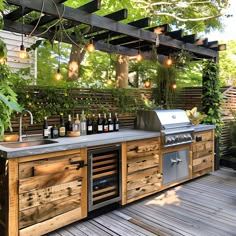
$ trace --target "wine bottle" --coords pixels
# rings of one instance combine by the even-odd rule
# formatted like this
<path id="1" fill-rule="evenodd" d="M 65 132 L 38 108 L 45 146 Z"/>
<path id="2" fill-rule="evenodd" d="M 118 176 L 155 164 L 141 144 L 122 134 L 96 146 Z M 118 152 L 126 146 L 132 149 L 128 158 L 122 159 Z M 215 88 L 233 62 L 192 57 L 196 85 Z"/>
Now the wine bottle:
<path id="1" fill-rule="evenodd" d="M 60 116 L 60 120 L 59 133 L 59 137 L 65 137 L 66 133 L 66 129 L 64 120 L 63 113 L 61 113 Z"/>
<path id="2" fill-rule="evenodd" d="M 109 130 L 108 125 L 108 121 L 106 115 L 106 113 L 104 113 L 103 122 L 103 132 L 108 132 Z"/>
<path id="3" fill-rule="evenodd" d="M 84 112 L 84 110 L 82 110 L 82 112 L 80 122 L 80 135 L 83 136 L 87 134 L 86 123 L 86 118 Z"/>
<path id="4" fill-rule="evenodd" d="M 75 120 L 73 124 L 73 131 L 80 131 L 80 125 L 79 114 L 76 114 L 76 116 Z"/>
<path id="5" fill-rule="evenodd" d="M 73 130 L 72 123 L 71 116 L 69 113 L 68 118 L 68 119 L 66 127 L 66 132 L 69 132 Z"/>
<path id="6" fill-rule="evenodd" d="M 43 138 L 48 138 L 49 136 L 48 123 L 46 115 L 44 118 L 43 127 Z"/>
<path id="7" fill-rule="evenodd" d="M 87 126 L 87 134 L 89 135 L 93 134 L 93 124 L 90 114 L 88 114 L 86 122 Z"/>
<path id="8" fill-rule="evenodd" d="M 119 125 L 120 123 L 118 118 L 118 114 L 116 113 L 115 112 L 114 121 L 114 131 L 119 131 Z"/>
<path id="9" fill-rule="evenodd" d="M 96 134 L 97 132 L 97 123 L 96 118 L 94 113 L 92 116 L 93 130 L 93 134 Z"/>
<path id="10" fill-rule="evenodd" d="M 58 138 L 59 137 L 58 134 L 59 136 L 59 131 L 56 125 L 53 125 L 51 129 L 51 138 Z"/>
<path id="11" fill-rule="evenodd" d="M 108 122 L 108 130 L 109 132 L 113 132 L 114 130 L 114 125 L 111 115 L 111 113 L 109 113 Z"/>
<path id="12" fill-rule="evenodd" d="M 98 114 L 97 125 L 97 133 L 103 133 L 103 119 L 101 118 L 101 114 Z"/>

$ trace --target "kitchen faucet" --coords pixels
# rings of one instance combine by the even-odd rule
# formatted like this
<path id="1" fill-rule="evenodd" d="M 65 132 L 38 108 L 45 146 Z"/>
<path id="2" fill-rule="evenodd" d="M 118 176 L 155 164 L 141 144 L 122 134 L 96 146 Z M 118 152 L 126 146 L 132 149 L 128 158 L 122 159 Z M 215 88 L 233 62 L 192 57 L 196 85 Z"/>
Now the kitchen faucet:
<path id="1" fill-rule="evenodd" d="M 30 123 L 32 126 L 33 122 L 33 117 L 32 113 L 28 110 L 23 110 L 23 111 L 20 116 L 19 123 L 19 142 L 22 142 L 22 123 L 23 115 L 26 111 L 30 116 Z"/>

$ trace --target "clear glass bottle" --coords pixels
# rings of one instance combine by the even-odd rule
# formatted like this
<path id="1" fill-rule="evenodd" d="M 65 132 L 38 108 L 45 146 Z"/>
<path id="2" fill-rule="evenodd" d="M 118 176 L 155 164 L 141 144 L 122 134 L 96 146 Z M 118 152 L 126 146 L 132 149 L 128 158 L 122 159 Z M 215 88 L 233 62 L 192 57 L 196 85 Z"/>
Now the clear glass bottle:
<path id="1" fill-rule="evenodd" d="M 82 112 L 80 122 L 80 135 L 83 136 L 87 134 L 86 118 L 84 112 L 84 110 L 82 110 Z"/>
<path id="2" fill-rule="evenodd" d="M 80 131 L 80 123 L 79 114 L 76 114 L 76 116 L 75 120 L 73 124 L 73 131 Z"/>

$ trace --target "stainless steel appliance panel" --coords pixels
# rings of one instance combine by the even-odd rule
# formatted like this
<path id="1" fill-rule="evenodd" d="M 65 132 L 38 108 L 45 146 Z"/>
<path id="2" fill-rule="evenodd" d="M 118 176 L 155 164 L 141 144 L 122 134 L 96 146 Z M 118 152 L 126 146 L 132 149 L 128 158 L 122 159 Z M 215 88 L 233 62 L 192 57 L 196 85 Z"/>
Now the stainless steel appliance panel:
<path id="1" fill-rule="evenodd" d="M 163 179 L 163 185 L 165 185 L 176 182 L 189 177 L 189 149 L 184 149 L 176 151 L 165 153 L 162 156 L 162 161 Z"/>

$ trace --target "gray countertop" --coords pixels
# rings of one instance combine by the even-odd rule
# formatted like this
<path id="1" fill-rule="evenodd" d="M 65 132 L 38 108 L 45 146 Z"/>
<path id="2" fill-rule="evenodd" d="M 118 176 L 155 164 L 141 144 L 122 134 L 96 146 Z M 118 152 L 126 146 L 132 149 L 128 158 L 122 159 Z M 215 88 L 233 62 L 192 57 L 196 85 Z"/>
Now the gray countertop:
<path id="1" fill-rule="evenodd" d="M 1 157 L 6 158 L 13 158 L 26 156 L 33 155 L 43 154 L 53 152 L 63 151 L 81 148 L 109 144 L 117 143 L 121 143 L 127 141 L 138 140 L 142 139 L 158 137 L 160 136 L 160 132 L 145 131 L 141 130 L 129 129 L 122 129 L 118 132 L 89 135 L 77 137 L 67 137 L 63 138 L 53 139 L 57 143 L 46 144 L 38 146 L 32 146 L 21 148 L 13 148 L 5 147 L 0 144 L 0 151 Z M 214 129 L 216 127 L 213 125 L 199 125 L 194 127 L 196 133 L 201 131 Z"/>

